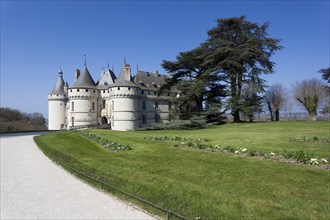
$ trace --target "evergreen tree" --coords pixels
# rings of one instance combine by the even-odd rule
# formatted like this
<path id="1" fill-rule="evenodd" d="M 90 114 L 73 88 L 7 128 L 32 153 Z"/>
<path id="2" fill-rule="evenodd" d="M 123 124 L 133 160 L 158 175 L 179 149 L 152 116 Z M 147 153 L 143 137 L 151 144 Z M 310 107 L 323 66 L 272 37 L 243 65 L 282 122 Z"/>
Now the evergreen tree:
<path id="1" fill-rule="evenodd" d="M 202 46 L 190 51 L 182 52 L 176 57 L 176 61 L 163 61 L 162 65 L 164 69 L 171 73 L 171 77 L 167 79 L 165 84 L 160 88 L 159 92 L 165 89 L 168 89 L 172 86 L 176 86 L 180 93 L 180 97 L 173 103 L 176 105 L 174 114 L 178 116 L 181 119 L 189 119 L 196 115 L 199 116 L 203 115 L 207 110 L 209 114 L 212 108 L 212 115 L 218 117 L 207 117 L 209 122 L 214 122 L 213 120 L 218 120 L 223 119 L 222 114 L 224 114 L 220 111 L 221 105 L 221 99 L 225 94 L 224 90 L 225 86 L 221 83 L 221 79 L 217 78 L 217 75 L 208 74 L 207 67 L 204 63 L 204 58 L 205 48 Z M 214 107 L 218 105 L 218 110 Z"/>
<path id="2" fill-rule="evenodd" d="M 318 71 L 322 74 L 322 78 L 329 83 L 330 83 L 330 66 L 329 68 L 321 69 Z"/>
<path id="3" fill-rule="evenodd" d="M 247 21 L 246 21 L 244 16 L 236 18 L 221 19 L 217 20 L 218 26 L 208 31 L 209 38 L 203 47 L 206 48 L 205 57 L 203 65 L 208 67 L 208 72 L 215 74 L 220 74 L 229 85 L 231 114 L 232 114 L 235 122 L 240 122 L 240 114 L 245 106 L 240 104 L 243 86 L 253 77 L 253 81 L 258 82 L 261 92 L 265 84 L 259 75 L 263 74 L 268 74 L 273 72 L 274 63 L 270 59 L 274 52 L 282 48 L 278 44 L 280 40 L 268 37 L 267 29 L 269 25 L 268 23 L 261 25 Z"/>
<path id="4" fill-rule="evenodd" d="M 228 106 L 231 110 L 235 122 L 240 122 L 240 113 L 255 112 L 251 110 L 251 105 L 258 109 L 260 97 L 259 94 L 264 92 L 265 81 L 261 77 L 262 74 L 268 74 L 273 72 L 274 63 L 270 59 L 274 52 L 282 48 L 278 44 L 280 40 L 268 37 L 267 31 L 268 23 L 261 25 L 247 21 L 244 16 L 236 18 L 221 19 L 217 20 L 218 26 L 207 32 L 209 36 L 206 42 L 202 44 L 197 48 L 187 52 L 182 52 L 176 57 L 176 61 L 169 61 L 163 60 L 162 67 L 173 75 L 160 90 L 167 89 L 172 86 L 177 86 L 182 91 L 181 106 L 180 104 L 181 111 L 187 111 L 193 107 L 195 113 L 199 114 L 208 111 L 208 107 L 212 106 L 213 111 L 217 105 L 219 110 L 224 108 L 222 101 L 225 96 L 229 96 L 229 102 Z M 252 86 L 253 93 L 242 96 L 242 90 L 244 86 Z M 194 102 L 192 107 L 187 101 Z"/>

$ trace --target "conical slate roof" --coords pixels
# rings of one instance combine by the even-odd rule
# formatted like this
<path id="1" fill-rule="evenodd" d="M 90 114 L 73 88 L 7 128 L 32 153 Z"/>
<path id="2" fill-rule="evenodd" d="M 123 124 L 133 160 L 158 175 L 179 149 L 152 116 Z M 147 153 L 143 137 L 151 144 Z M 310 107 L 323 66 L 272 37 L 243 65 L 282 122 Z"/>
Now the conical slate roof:
<path id="1" fill-rule="evenodd" d="M 75 83 L 72 88 L 95 88 L 96 86 L 96 85 L 89 72 L 86 66 L 85 67 L 83 73 L 80 75 Z"/>
<path id="2" fill-rule="evenodd" d="M 118 76 L 118 77 L 115 81 L 114 86 L 137 86 L 133 81 L 133 79 L 130 73 L 130 68 L 129 64 L 125 64 L 123 68 L 121 70 Z"/>
<path id="3" fill-rule="evenodd" d="M 62 76 L 63 76 L 63 74 L 61 70 L 59 72 L 59 76 L 57 81 L 53 89 L 49 94 L 50 95 L 65 95 L 64 87 L 65 83 Z"/>

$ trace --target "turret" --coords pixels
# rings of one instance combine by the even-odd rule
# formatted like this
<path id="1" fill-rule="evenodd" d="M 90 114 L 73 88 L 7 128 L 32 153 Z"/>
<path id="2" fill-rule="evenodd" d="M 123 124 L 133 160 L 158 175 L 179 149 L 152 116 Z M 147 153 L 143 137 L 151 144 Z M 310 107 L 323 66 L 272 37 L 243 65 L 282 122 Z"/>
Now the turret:
<path id="1" fill-rule="evenodd" d="M 139 100 L 140 90 L 138 86 L 134 83 L 131 74 L 131 70 L 130 65 L 125 63 L 118 77 L 115 81 L 115 83 L 110 86 L 110 97 L 111 101 L 110 105 L 111 113 L 111 128 L 114 130 L 133 130 L 139 127 L 139 113 L 137 109 L 139 105 Z"/>
<path id="2" fill-rule="evenodd" d="M 82 75 L 78 74 L 79 76 L 76 81 L 74 85 L 70 88 L 68 92 L 69 102 L 68 118 L 67 123 L 68 128 L 78 126 L 84 126 L 93 125 L 97 123 L 98 101 L 98 97 L 99 93 L 97 89 L 96 90 L 96 85 L 89 72 L 85 65 Z M 81 71 L 76 71 L 76 75 Z"/>
<path id="3" fill-rule="evenodd" d="M 48 129 L 51 130 L 57 130 L 64 129 L 66 126 L 66 104 L 68 99 L 67 92 L 65 88 L 66 87 L 63 78 L 63 73 L 61 69 L 60 68 L 58 75 L 58 79 L 52 91 L 49 93 L 48 98 L 48 115 L 49 122 Z"/>

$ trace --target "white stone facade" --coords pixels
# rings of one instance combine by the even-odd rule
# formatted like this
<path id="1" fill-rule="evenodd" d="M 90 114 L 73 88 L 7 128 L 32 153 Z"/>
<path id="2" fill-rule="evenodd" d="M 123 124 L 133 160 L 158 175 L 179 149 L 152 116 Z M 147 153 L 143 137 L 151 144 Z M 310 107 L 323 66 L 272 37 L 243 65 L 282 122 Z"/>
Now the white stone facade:
<path id="1" fill-rule="evenodd" d="M 153 73 L 138 71 L 133 78 L 131 75 L 131 69 L 129 65 L 125 64 L 117 78 L 114 73 L 109 68 L 105 74 L 103 70 L 99 81 L 95 83 L 85 65 L 82 75 L 78 69 L 75 74 L 76 83 L 71 87 L 64 83 L 62 70 L 60 70 L 58 80 L 52 92 L 48 95 L 49 117 L 49 130 L 56 130 L 67 129 L 100 125 L 106 125 L 113 130 L 118 130 L 123 131 L 149 127 L 154 123 L 163 123 L 171 121 L 171 103 L 177 95 L 177 91 L 174 89 L 162 92 L 158 97 L 157 90 L 165 81 L 166 75 L 161 75 L 156 71 Z"/>

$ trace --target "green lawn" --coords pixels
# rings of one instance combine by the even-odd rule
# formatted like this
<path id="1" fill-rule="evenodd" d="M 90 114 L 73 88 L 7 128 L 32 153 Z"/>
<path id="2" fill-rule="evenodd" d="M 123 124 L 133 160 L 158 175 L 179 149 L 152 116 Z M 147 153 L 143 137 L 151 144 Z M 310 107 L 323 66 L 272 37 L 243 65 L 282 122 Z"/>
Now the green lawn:
<path id="1" fill-rule="evenodd" d="M 286 149 L 294 151 L 299 150 L 314 154 L 317 158 L 330 158 L 330 148 L 329 143 L 297 143 L 289 142 L 289 138 L 308 136 L 315 137 L 329 138 L 329 122 L 282 122 L 278 123 L 261 123 L 229 124 L 201 130 L 159 131 L 136 131 L 124 132 L 101 130 L 88 130 L 107 139 L 132 146 L 133 150 L 121 152 L 112 152 L 93 141 L 87 140 L 76 132 L 67 132 L 44 135 L 35 138 L 36 142 L 46 154 L 57 155 L 64 159 L 71 166 L 84 171 L 121 189 L 188 217 L 192 218 L 199 217 L 206 219 L 328 219 L 330 212 L 330 177 L 329 170 L 321 169 L 316 167 L 242 157 L 235 155 L 205 151 L 195 149 L 174 147 L 175 142 L 146 141 L 143 137 L 150 136 L 178 135 L 189 138 L 206 138 L 213 144 L 243 147 L 262 151 L 266 153 L 275 152 L 280 152 Z M 159 214 L 153 210 L 142 206 L 152 212 Z"/>

